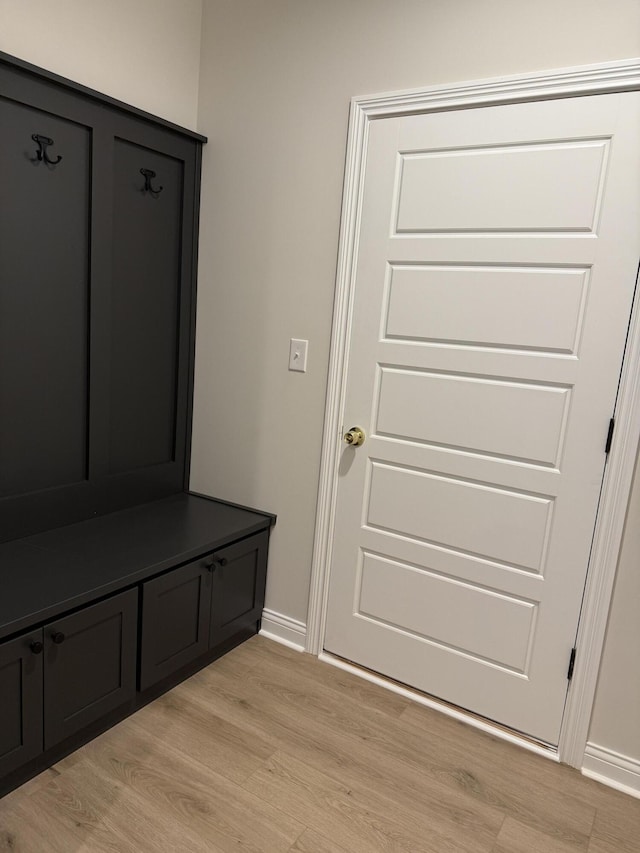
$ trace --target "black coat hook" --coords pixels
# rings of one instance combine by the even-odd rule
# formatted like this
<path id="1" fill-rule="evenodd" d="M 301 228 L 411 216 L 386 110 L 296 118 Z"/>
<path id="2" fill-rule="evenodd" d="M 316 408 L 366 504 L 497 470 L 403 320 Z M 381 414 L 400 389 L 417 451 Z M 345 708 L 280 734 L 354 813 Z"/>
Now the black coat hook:
<path id="1" fill-rule="evenodd" d="M 54 141 L 50 138 L 39 134 L 32 134 L 32 138 L 38 145 L 38 150 L 36 153 L 37 160 L 45 162 L 48 165 L 56 165 L 61 161 L 62 156 L 58 155 L 57 159 L 52 159 L 48 157 L 47 150 L 48 146 L 53 145 Z"/>
<path id="2" fill-rule="evenodd" d="M 144 176 L 145 180 L 145 184 L 142 192 L 150 192 L 156 195 L 160 193 L 163 189 L 162 185 L 154 189 L 151 184 L 151 180 L 156 177 L 155 171 L 143 168 L 141 168 L 140 173 Z"/>

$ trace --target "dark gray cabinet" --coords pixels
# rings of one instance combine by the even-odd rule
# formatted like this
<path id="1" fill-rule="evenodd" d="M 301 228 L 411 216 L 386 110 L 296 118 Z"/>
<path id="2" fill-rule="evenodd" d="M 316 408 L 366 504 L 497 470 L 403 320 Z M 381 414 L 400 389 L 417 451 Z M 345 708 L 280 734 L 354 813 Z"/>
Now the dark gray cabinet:
<path id="1" fill-rule="evenodd" d="M 235 543 L 213 554 L 214 564 L 212 591 L 212 607 L 209 642 L 212 647 L 223 641 L 240 629 L 253 624 L 261 618 L 264 601 L 264 592 L 266 577 L 268 542 L 268 533 L 264 532 L 248 539 Z"/>
<path id="2" fill-rule="evenodd" d="M 43 712 L 42 708 L 43 684 L 43 657 L 42 630 L 37 630 L 0 645 L 0 779 L 37 756 L 43 749 Z"/>
<path id="3" fill-rule="evenodd" d="M 203 137 L 0 52 L 0 796 L 185 677 L 258 631 L 264 597 L 267 540 L 275 517 L 188 492 L 192 408 L 199 183 Z"/>
<path id="4" fill-rule="evenodd" d="M 137 589 L 132 589 L 48 624 L 44 629 L 44 748 L 48 749 L 132 700 L 135 694 L 137 616 Z"/>
<path id="5" fill-rule="evenodd" d="M 266 531 L 213 552 L 142 585 L 142 608 L 140 689 L 145 690 L 240 632 L 256 625 L 261 618 L 267 567 L 268 535 Z"/>
<path id="6" fill-rule="evenodd" d="M 268 538 L 275 517 L 197 495 L 180 495 L 0 545 L 0 719 L 0 796 L 130 713 L 258 631 L 264 602 Z"/>
<path id="7" fill-rule="evenodd" d="M 110 712 L 133 700 L 135 691 L 137 611 L 137 590 L 133 589 L 88 607 L 0 645 L 0 779 L 40 755 L 43 751 L 74 735 Z"/>
<path id="8" fill-rule="evenodd" d="M 209 623 L 211 607 L 211 569 L 213 562 L 211 556 L 197 560 L 167 573 L 142 585 L 142 604 L 140 690 L 145 690 L 204 654 L 209 649 Z"/>

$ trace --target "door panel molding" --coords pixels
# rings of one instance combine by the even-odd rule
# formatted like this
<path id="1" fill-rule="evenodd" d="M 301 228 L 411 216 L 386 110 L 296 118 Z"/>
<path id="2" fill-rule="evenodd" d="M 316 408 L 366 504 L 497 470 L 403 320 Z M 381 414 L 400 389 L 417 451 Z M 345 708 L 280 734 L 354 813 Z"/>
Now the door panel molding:
<path id="1" fill-rule="evenodd" d="M 352 98 L 350 113 L 331 348 L 313 556 L 306 650 L 331 662 L 338 661 L 323 650 L 338 478 L 340 440 L 342 432 L 354 289 L 364 185 L 364 177 L 370 122 L 389 117 L 486 106 L 640 90 L 640 58 L 558 70 L 536 74 L 512 76 L 378 95 Z M 616 429 L 606 467 L 577 639 L 578 654 L 567 700 L 557 753 L 545 749 L 545 753 L 578 768 L 583 762 L 617 564 L 640 433 L 640 300 L 635 296 L 616 406 Z M 526 745 L 529 741 L 495 726 L 492 733 Z"/>

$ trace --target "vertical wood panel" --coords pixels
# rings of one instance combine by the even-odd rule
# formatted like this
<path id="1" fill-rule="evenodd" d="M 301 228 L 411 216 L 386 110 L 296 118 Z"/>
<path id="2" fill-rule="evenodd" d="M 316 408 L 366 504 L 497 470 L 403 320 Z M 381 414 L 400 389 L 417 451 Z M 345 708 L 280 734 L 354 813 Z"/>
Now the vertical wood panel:
<path id="1" fill-rule="evenodd" d="M 3 132 L 0 153 L 0 183 L 2 198 L 0 209 L 0 498 L 75 483 L 87 477 L 87 367 L 89 240 L 89 187 L 90 133 L 85 127 L 10 101 L 0 100 L 0 126 Z M 55 140 L 48 150 L 50 158 L 63 157 L 56 166 L 37 161 L 33 132 Z"/>
<path id="2" fill-rule="evenodd" d="M 179 161 L 122 140 L 116 140 L 114 171 L 114 234 L 111 321 L 111 418 L 109 471 L 116 473 L 175 460 L 176 410 L 183 166 Z M 145 192 L 141 168 L 151 169 L 157 173 L 151 184 L 162 192 Z"/>

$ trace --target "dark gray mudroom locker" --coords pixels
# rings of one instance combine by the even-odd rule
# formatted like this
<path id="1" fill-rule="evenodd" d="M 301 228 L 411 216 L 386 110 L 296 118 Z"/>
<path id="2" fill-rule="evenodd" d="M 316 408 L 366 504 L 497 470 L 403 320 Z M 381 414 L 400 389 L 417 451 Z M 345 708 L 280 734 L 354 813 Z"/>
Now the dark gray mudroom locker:
<path id="1" fill-rule="evenodd" d="M 263 606 L 269 531 L 275 517 L 188 492 L 193 372 L 197 225 L 202 137 L 0 53 L 0 543 L 0 796 L 258 630 Z"/>

